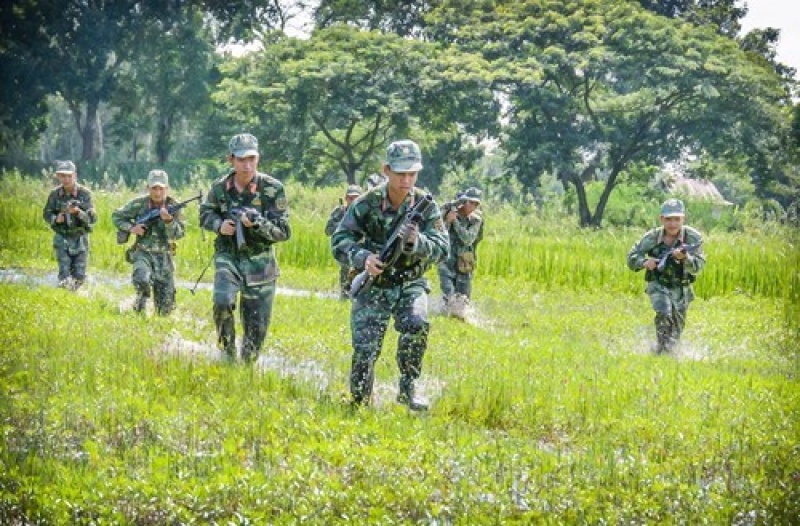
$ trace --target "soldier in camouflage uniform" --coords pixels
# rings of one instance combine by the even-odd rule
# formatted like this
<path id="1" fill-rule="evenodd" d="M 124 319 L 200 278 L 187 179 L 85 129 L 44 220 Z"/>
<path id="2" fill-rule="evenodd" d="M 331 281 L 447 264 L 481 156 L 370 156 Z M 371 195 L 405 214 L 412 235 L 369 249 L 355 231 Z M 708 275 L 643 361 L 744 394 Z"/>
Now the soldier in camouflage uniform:
<path id="1" fill-rule="evenodd" d="M 236 358 L 234 312 L 236 308 L 237 295 L 241 293 L 239 307 L 243 333 L 241 356 L 243 361 L 250 362 L 257 360 L 268 330 L 279 270 L 273 245 L 289 239 L 291 235 L 287 200 L 282 183 L 269 175 L 257 172 L 259 157 L 257 138 L 249 134 L 239 134 L 230 139 L 227 159 L 232 167 L 229 173 L 214 182 L 200 208 L 201 227 L 216 233 L 214 262 L 215 268 L 213 299 L 213 314 L 220 348 L 229 361 Z M 240 245 L 237 234 L 237 228 L 242 236 Z"/>
<path id="2" fill-rule="evenodd" d="M 409 208 L 426 195 L 424 191 L 415 187 L 418 173 L 422 168 L 420 149 L 416 143 L 405 140 L 392 143 L 387 150 L 384 165 L 387 182 L 368 191 L 350 207 L 331 238 L 332 251 L 337 260 L 376 277 L 373 286 L 353 299 L 351 310 L 351 329 L 353 352 L 350 380 L 350 389 L 355 405 L 370 404 L 373 387 L 375 362 L 380 354 L 390 317 L 394 317 L 395 329 L 400 333 L 397 350 L 397 359 L 400 375 L 397 401 L 416 411 L 428 409 L 426 405 L 414 399 L 414 383 L 420 375 L 429 332 L 427 295 L 431 290 L 424 275 L 428 268 L 446 257 L 449 243 L 437 204 L 431 206 L 419 224 L 410 224 L 403 233 L 406 248 L 392 268 L 385 268 L 377 254 L 401 222 Z"/>
<path id="3" fill-rule="evenodd" d="M 50 226 L 54 232 L 53 245 L 59 268 L 58 274 L 59 286 L 75 291 L 85 282 L 89 248 L 89 234 L 93 229 L 97 219 L 89 189 L 77 183 L 77 173 L 74 163 L 70 161 L 57 161 L 55 173 L 61 184 L 49 193 L 47 202 L 43 210 L 43 218 Z"/>
<path id="4" fill-rule="evenodd" d="M 456 200 L 446 203 L 442 208 L 444 222 L 447 227 L 450 241 L 450 249 L 448 259 L 438 265 L 438 272 L 445 303 L 448 303 L 457 293 L 467 300 L 471 299 L 472 283 L 477 258 L 475 249 L 483 237 L 484 221 L 480 208 L 482 192 L 477 188 L 471 187 L 458 196 Z"/>
<path id="5" fill-rule="evenodd" d="M 134 311 L 143 312 L 152 292 L 156 314 L 167 315 L 174 310 L 175 302 L 174 260 L 176 241 L 185 236 L 185 225 L 182 212 L 178 210 L 173 217 L 167 208 L 175 205 L 176 201 L 169 195 L 168 174 L 162 170 L 151 170 L 148 175 L 147 181 L 148 195 L 137 197 L 112 213 L 112 222 L 119 231 L 136 235 L 135 243 L 126 250 L 126 260 L 132 264 L 132 280 L 136 293 Z M 137 223 L 137 218 L 154 209 L 159 210 L 159 219 L 146 225 Z"/>
<path id="6" fill-rule="evenodd" d="M 337 207 L 333 209 L 325 226 L 325 235 L 331 236 L 344 216 L 349 207 L 362 193 L 361 187 L 357 185 L 348 185 L 344 199 Z M 338 262 L 340 269 L 339 275 L 340 291 L 340 299 L 345 299 L 349 298 L 349 292 L 351 283 L 350 272 L 351 267 L 346 263 Z"/>
<path id="7" fill-rule="evenodd" d="M 655 324 L 657 339 L 656 353 L 660 354 L 673 351 L 682 335 L 690 302 L 695 298 L 692 286 L 696 276 L 705 267 L 705 257 L 701 246 L 702 236 L 698 231 L 684 224 L 685 216 L 685 207 L 682 201 L 675 199 L 669 199 L 662 205 L 660 219 L 662 226 L 649 231 L 631 248 L 627 256 L 628 267 L 636 272 L 646 268 L 645 278 L 647 283 L 646 290 L 655 313 Z M 659 259 L 670 253 L 662 270 L 658 269 Z M 698 248 L 691 253 L 685 249 L 688 244 Z"/>

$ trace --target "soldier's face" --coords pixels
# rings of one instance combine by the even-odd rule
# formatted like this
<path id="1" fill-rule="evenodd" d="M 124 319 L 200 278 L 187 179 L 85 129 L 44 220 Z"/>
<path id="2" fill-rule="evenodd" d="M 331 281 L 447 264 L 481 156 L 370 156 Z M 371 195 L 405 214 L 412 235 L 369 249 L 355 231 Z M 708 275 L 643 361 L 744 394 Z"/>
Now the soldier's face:
<path id="1" fill-rule="evenodd" d="M 255 175 L 259 159 L 258 155 L 243 157 L 237 157 L 229 154 L 229 161 L 237 174 L 248 175 Z"/>
<path id="2" fill-rule="evenodd" d="M 168 188 L 164 186 L 158 185 L 149 188 L 149 194 L 151 201 L 155 204 L 163 204 L 167 196 Z"/>
<path id="3" fill-rule="evenodd" d="M 463 214 L 463 215 L 467 216 L 471 214 L 476 210 L 477 210 L 481 203 L 475 201 L 467 200 L 461 208 L 460 210 Z"/>
<path id="4" fill-rule="evenodd" d="M 388 177 L 388 181 L 387 183 L 389 191 L 405 194 L 409 193 L 413 189 L 416 184 L 418 172 L 394 172 L 387 165 L 385 168 L 385 173 Z"/>
<path id="5" fill-rule="evenodd" d="M 56 173 L 57 177 L 61 185 L 67 190 L 71 190 L 75 183 L 78 176 L 74 173 Z"/>
<path id="6" fill-rule="evenodd" d="M 667 217 L 661 216 L 660 219 L 665 231 L 669 235 L 677 235 L 683 225 L 684 221 L 684 216 L 671 216 Z"/>

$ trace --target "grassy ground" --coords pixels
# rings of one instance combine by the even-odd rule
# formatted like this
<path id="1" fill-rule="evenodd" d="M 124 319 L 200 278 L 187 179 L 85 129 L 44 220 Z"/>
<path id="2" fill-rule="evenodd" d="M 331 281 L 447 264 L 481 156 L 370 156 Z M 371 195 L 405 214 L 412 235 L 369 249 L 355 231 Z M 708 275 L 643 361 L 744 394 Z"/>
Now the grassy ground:
<path id="1" fill-rule="evenodd" d="M 210 290 L 187 291 L 206 255 L 199 238 L 184 241 L 177 312 L 167 319 L 130 312 L 132 293 L 110 233 L 102 229 L 93 237 L 92 280 L 77 295 L 54 287 L 47 232 L 39 226 L 39 195 L 30 208 L 0 201 L 0 266 L 6 268 L 0 290 L 0 415 L 0 523 L 85 524 L 160 524 L 369 523 L 492 524 L 501 523 L 790 524 L 800 508 L 798 359 L 795 326 L 787 323 L 792 295 L 768 288 L 795 277 L 793 247 L 768 238 L 756 255 L 736 252 L 737 236 L 717 236 L 718 255 L 731 254 L 731 276 L 761 273 L 747 265 L 751 257 L 774 258 L 777 266 L 735 293 L 701 280 L 723 275 L 711 272 L 697 283 L 708 291 L 692 305 L 683 345 L 675 357 L 652 356 L 652 315 L 638 273 L 625 285 L 609 283 L 633 238 L 609 242 L 609 233 L 576 233 L 574 245 L 564 236 L 565 256 L 551 260 L 554 274 L 581 267 L 586 275 L 566 283 L 487 272 L 476 281 L 474 309 L 466 323 L 435 314 L 420 390 L 432 403 L 430 414 L 414 415 L 396 405 L 395 333 L 389 332 L 378 366 L 375 408 L 354 411 L 344 402 L 350 357 L 348 304 L 332 299 L 336 269 L 310 248 L 326 246 L 313 227 L 323 214 L 305 224 L 295 220 L 298 249 L 284 250 L 283 292 L 275 300 L 273 323 L 263 355 L 254 367 L 223 365 L 214 344 Z M 607 262 L 582 267 L 575 261 L 597 255 L 585 246 L 624 247 Z M 511 245 L 501 234 L 485 248 L 486 259 L 503 258 Z"/>

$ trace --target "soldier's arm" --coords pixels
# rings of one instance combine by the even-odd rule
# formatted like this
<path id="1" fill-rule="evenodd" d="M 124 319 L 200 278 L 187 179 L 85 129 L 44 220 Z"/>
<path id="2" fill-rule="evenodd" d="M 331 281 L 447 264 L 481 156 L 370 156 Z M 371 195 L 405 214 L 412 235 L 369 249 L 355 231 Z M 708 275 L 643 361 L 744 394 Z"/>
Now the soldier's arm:
<path id="1" fill-rule="evenodd" d="M 79 212 L 76 217 L 79 222 L 90 232 L 93 230 L 97 220 L 97 215 L 93 205 L 92 196 L 90 192 L 87 189 L 81 199 L 81 206 Z"/>
<path id="2" fill-rule="evenodd" d="M 360 225 L 361 219 L 356 206 L 350 206 L 339 223 L 331 236 L 331 248 L 333 256 L 339 263 L 349 265 L 360 271 L 364 270 L 366 260 L 372 252 L 363 247 L 360 241 L 365 238 L 365 233 Z"/>
<path id="3" fill-rule="evenodd" d="M 650 231 L 643 236 L 639 241 L 632 246 L 627 255 L 627 264 L 630 269 L 634 271 L 639 271 L 643 269 L 646 260 L 648 259 L 647 252 L 654 247 L 654 240 L 653 231 Z"/>
<path id="4" fill-rule="evenodd" d="M 220 209 L 220 205 L 214 190 L 216 189 L 212 186 L 207 195 L 205 201 L 202 202 L 199 208 L 200 224 L 201 228 L 215 233 L 219 233 L 220 228 L 225 219 L 222 215 Z"/>
<path id="5" fill-rule="evenodd" d="M 694 253 L 687 253 L 686 258 L 684 261 L 684 267 L 687 272 L 694 275 L 699 274 L 703 269 L 706 262 L 702 244 Z M 687 243 L 693 245 L 700 243 L 703 241 L 701 234 L 697 231 L 687 227 Z"/>
<path id="6" fill-rule="evenodd" d="M 171 223 L 164 222 L 168 239 L 173 240 L 177 240 L 183 238 L 185 235 L 185 221 L 182 208 L 174 213 Z"/>
<path id="7" fill-rule="evenodd" d="M 55 192 L 51 192 L 43 210 L 43 217 L 44 221 L 48 223 L 51 228 L 55 228 L 57 218 L 60 212 L 58 208 L 56 199 Z"/>
<path id="8" fill-rule="evenodd" d="M 285 191 L 282 185 L 273 186 L 275 192 L 274 197 L 269 201 L 264 215 L 256 221 L 254 226 L 252 227 L 255 234 L 263 239 L 274 243 L 277 242 L 287 241 L 291 236 L 291 229 L 289 221 L 289 213 L 287 200 L 285 195 Z"/>
<path id="9" fill-rule="evenodd" d="M 341 207 L 336 207 L 331 213 L 325 227 L 325 234 L 330 237 L 336 229 L 344 214 Z"/>
<path id="10" fill-rule="evenodd" d="M 420 225 L 417 241 L 414 251 L 419 257 L 432 263 L 437 263 L 443 261 L 447 258 L 449 251 L 450 240 L 438 206 L 435 204 L 426 216 L 424 220 Z"/>
<path id="11" fill-rule="evenodd" d="M 129 232 L 135 223 L 136 217 L 136 211 L 139 207 L 135 205 L 135 200 L 127 203 L 121 207 L 113 211 L 111 217 L 113 225 L 119 230 Z"/>
<path id="12" fill-rule="evenodd" d="M 470 246 L 474 244 L 481 232 L 482 224 L 482 219 L 478 218 L 474 219 L 468 219 L 466 222 L 457 220 L 453 223 L 453 231 L 463 245 Z"/>

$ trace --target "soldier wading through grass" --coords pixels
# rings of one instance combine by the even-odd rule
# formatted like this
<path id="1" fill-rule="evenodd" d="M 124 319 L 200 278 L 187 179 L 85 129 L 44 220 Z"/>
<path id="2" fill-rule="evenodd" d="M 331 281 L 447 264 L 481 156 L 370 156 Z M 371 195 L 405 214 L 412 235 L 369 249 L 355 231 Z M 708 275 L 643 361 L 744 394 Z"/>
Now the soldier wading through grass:
<path id="1" fill-rule="evenodd" d="M 258 142 L 252 134 L 235 135 L 230 141 L 227 158 L 232 167 L 229 173 L 214 182 L 200 208 L 201 227 L 216 233 L 214 261 L 215 269 L 213 292 L 213 314 L 219 346 L 227 360 L 232 361 L 236 358 L 234 311 L 239 294 L 239 314 L 243 329 L 241 357 L 244 362 L 252 362 L 258 358 L 270 324 L 279 269 L 273 245 L 291 238 L 287 200 L 282 183 L 271 176 L 257 171 L 259 159 Z"/>
<path id="2" fill-rule="evenodd" d="M 357 405 L 370 404 L 374 383 L 375 363 L 380 353 L 390 318 L 394 316 L 395 328 L 399 333 L 396 358 L 400 373 L 397 401 L 416 411 L 427 409 L 427 405 L 415 400 L 415 382 L 420 375 L 427 344 L 429 327 L 427 295 L 430 289 L 424 274 L 429 267 L 445 258 L 448 250 L 448 237 L 437 205 L 433 201 L 417 223 L 404 222 L 407 211 L 417 203 L 430 197 L 422 190 L 415 187 L 418 174 L 422 167 L 420 148 L 415 142 L 405 140 L 392 143 L 387 149 L 383 170 L 388 179 L 386 183 L 372 188 L 350 207 L 331 238 L 332 249 L 336 259 L 353 267 L 360 272 L 365 270 L 374 280 L 371 287 L 352 298 L 351 317 L 351 331 L 353 350 L 350 385 L 353 403 Z M 403 250 L 392 266 L 386 266 L 378 255 L 397 228 Z"/>
<path id="3" fill-rule="evenodd" d="M 628 267 L 635 271 L 645 269 L 646 290 L 655 313 L 655 325 L 657 340 L 656 352 L 659 354 L 673 351 L 680 339 L 683 331 L 690 302 L 695 298 L 692 286 L 696 276 L 705 267 L 705 258 L 702 247 L 702 236 L 697 230 L 684 224 L 685 216 L 685 207 L 683 202 L 677 199 L 670 199 L 662 204 L 660 217 L 661 227 L 650 230 L 631 248 L 627 256 Z"/>
<path id="4" fill-rule="evenodd" d="M 58 274 L 59 286 L 76 291 L 85 281 L 89 250 L 89 234 L 93 229 L 97 219 L 93 205 L 91 192 L 85 187 L 77 183 L 77 172 L 73 161 L 57 161 L 55 171 L 61 185 L 51 191 L 43 211 L 43 218 L 54 232 L 53 245 L 58 265 Z"/>
<path id="5" fill-rule="evenodd" d="M 147 182 L 148 194 L 135 198 L 112 213 L 112 222 L 124 237 L 118 241 L 126 242 L 126 234 L 135 234 L 136 240 L 125 252 L 127 261 L 132 264 L 132 282 L 136 291 L 136 297 L 133 309 L 137 312 L 143 312 L 152 292 L 156 314 L 167 315 L 175 309 L 175 263 L 176 241 L 185 236 L 185 226 L 182 211 L 178 210 L 173 216 L 167 208 L 175 205 L 176 201 L 169 194 L 168 174 L 162 170 L 153 170 L 148 173 Z M 159 210 L 158 218 L 143 224 L 136 220 L 152 210 Z"/>

